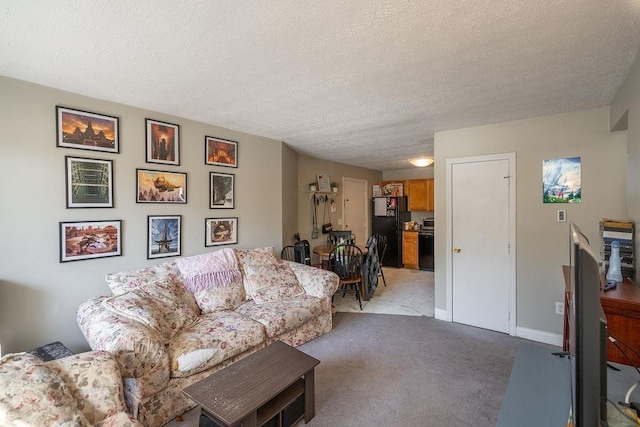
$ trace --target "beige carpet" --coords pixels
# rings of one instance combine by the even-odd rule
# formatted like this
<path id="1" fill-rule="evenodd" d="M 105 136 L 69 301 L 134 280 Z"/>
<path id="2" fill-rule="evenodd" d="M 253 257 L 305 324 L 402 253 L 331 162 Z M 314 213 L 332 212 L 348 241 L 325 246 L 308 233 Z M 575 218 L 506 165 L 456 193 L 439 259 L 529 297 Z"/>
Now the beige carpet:
<path id="1" fill-rule="evenodd" d="M 387 286 L 385 287 L 381 277 L 373 297 L 368 301 L 363 301 L 363 308 L 361 312 L 354 292 L 348 292 L 343 298 L 341 293 L 337 293 L 334 298 L 334 304 L 339 312 L 387 314 L 421 316 L 434 317 L 434 273 L 426 271 L 385 267 L 384 270 Z"/>

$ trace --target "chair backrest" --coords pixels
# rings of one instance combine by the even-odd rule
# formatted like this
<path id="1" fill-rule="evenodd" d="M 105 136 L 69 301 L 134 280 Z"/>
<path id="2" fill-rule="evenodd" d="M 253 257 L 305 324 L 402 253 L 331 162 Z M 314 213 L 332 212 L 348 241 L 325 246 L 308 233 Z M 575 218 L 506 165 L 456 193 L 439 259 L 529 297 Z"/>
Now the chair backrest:
<path id="1" fill-rule="evenodd" d="M 295 252 L 294 247 L 293 245 L 284 246 L 281 252 L 281 259 L 289 261 L 295 261 Z"/>
<path id="2" fill-rule="evenodd" d="M 311 256 L 310 245 L 308 240 L 302 240 L 294 243 L 294 261 L 307 265 L 311 265 Z"/>
<path id="3" fill-rule="evenodd" d="M 339 245 L 332 249 L 329 255 L 329 269 L 338 275 L 341 280 L 362 278 L 363 254 L 360 248 L 353 244 L 345 244 L 343 245 Z"/>
<path id="4" fill-rule="evenodd" d="M 378 258 L 379 262 L 382 262 L 386 251 L 387 245 L 387 237 L 384 235 L 380 234 L 376 234 L 371 237 L 375 237 L 377 241 L 377 246 Z"/>
<path id="5" fill-rule="evenodd" d="M 333 231 L 329 232 L 327 239 L 327 243 L 331 245 L 336 245 L 340 243 L 340 241 L 347 244 L 355 244 L 355 237 L 351 230 L 343 230 L 341 231 Z"/>

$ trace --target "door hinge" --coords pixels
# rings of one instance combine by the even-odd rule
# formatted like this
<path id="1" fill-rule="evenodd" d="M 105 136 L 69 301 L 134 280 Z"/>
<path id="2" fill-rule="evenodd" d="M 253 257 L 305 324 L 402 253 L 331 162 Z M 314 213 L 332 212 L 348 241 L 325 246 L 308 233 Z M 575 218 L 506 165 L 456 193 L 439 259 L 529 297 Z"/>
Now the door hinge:
<path id="1" fill-rule="evenodd" d="M 508 243 L 508 253 L 510 253 L 510 243 Z"/>

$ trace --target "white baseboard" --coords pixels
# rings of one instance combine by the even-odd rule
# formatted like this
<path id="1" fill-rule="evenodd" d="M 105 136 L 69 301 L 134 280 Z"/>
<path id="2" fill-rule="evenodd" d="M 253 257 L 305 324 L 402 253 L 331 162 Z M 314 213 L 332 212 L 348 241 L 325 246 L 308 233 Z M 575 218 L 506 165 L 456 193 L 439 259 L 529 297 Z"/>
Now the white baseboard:
<path id="1" fill-rule="evenodd" d="M 516 326 L 516 331 L 515 336 L 533 341 L 562 347 L 562 335 L 526 328 Z M 438 320 L 448 321 L 451 322 L 452 320 L 447 310 L 435 308 L 434 311 L 434 318 Z"/>
<path id="2" fill-rule="evenodd" d="M 449 315 L 448 311 L 446 310 L 435 308 L 434 311 L 434 318 L 438 320 L 451 321 L 452 321 L 451 317 Z"/>
<path id="3" fill-rule="evenodd" d="M 536 330 L 520 327 L 516 327 L 516 336 L 530 340 L 560 347 L 562 347 L 562 335 Z"/>

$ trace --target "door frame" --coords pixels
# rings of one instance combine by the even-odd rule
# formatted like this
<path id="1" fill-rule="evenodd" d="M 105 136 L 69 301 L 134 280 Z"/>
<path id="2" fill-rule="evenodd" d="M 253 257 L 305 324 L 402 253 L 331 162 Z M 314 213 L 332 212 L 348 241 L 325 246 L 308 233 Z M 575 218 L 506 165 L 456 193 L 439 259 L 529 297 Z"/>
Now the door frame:
<path id="1" fill-rule="evenodd" d="M 446 159 L 446 228 L 446 302 L 447 312 L 444 320 L 453 321 L 453 244 L 452 239 L 453 233 L 452 214 L 453 216 L 452 178 L 453 166 L 457 164 L 501 160 L 507 160 L 509 165 L 509 265 L 509 281 L 508 285 L 509 293 L 509 335 L 516 335 L 516 309 L 517 305 L 516 294 L 517 285 L 516 280 L 516 152 L 497 154 Z"/>
<path id="2" fill-rule="evenodd" d="M 342 210 L 341 215 L 342 219 L 341 230 L 344 226 L 345 208 L 345 203 L 344 199 L 345 195 L 345 191 L 344 191 L 346 182 L 348 181 L 356 183 L 363 185 L 364 189 L 363 197 L 364 211 L 364 222 L 365 240 L 370 234 L 370 220 L 369 222 L 370 214 L 370 202 L 371 198 L 369 197 L 368 188 L 369 188 L 368 181 L 362 179 L 346 177 L 342 176 L 342 186 L 343 190 L 341 196 L 341 206 Z"/>

